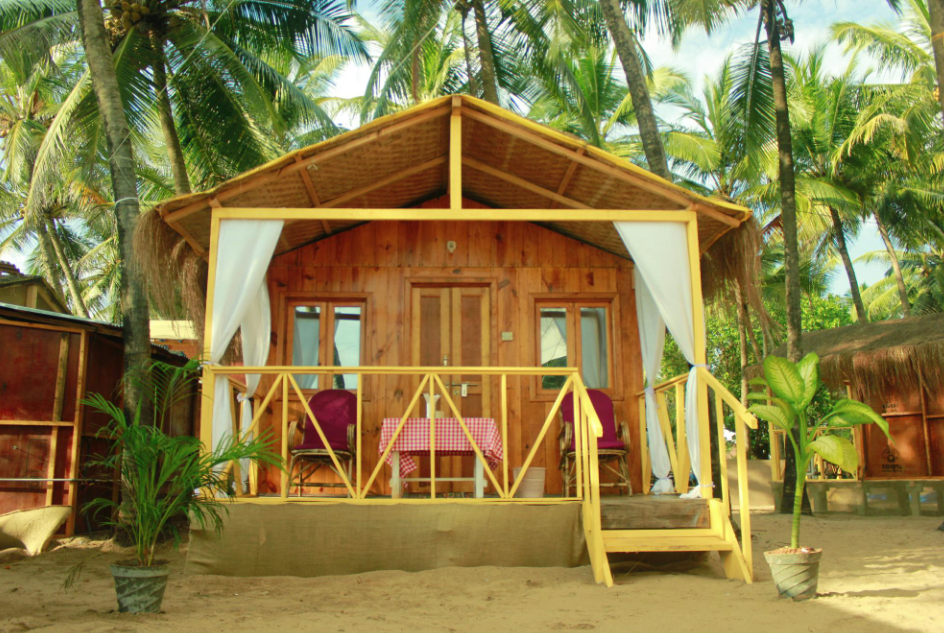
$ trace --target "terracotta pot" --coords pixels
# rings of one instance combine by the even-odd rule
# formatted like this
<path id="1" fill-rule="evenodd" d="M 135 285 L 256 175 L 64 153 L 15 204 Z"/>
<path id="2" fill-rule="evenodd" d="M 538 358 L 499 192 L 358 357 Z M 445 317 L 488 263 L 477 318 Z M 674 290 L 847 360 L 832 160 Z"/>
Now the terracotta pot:
<path id="1" fill-rule="evenodd" d="M 161 560 L 155 565 L 145 567 L 139 566 L 129 561 L 111 565 L 120 613 L 159 613 L 170 572 L 169 566 Z"/>
<path id="2" fill-rule="evenodd" d="M 822 554 L 822 549 L 805 551 L 794 551 L 781 554 L 779 550 L 765 552 L 765 558 L 769 564 L 774 582 L 780 597 L 798 600 L 804 600 L 814 597 L 817 592 L 819 569 L 819 564 Z"/>

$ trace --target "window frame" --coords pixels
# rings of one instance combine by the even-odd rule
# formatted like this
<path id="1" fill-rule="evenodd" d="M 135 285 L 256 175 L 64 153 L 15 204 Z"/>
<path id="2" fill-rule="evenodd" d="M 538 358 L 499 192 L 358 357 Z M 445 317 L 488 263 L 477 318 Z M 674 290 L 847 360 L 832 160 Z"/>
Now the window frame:
<path id="1" fill-rule="evenodd" d="M 280 300 L 279 326 L 282 334 L 278 348 L 278 365 L 293 366 L 293 353 L 295 308 L 299 306 L 321 306 L 321 317 L 319 321 L 319 367 L 333 367 L 333 357 L 328 353 L 329 347 L 322 342 L 329 340 L 328 332 L 333 332 L 335 316 L 334 307 L 361 307 L 360 358 L 358 367 L 368 366 L 369 356 L 367 352 L 368 333 L 367 320 L 372 311 L 372 293 L 298 292 L 292 293 L 282 293 Z M 370 376 L 362 376 L 360 383 L 363 401 L 369 399 L 370 383 Z M 302 388 L 302 392 L 307 398 L 325 389 L 324 381 L 319 377 L 319 386 L 315 388 Z M 345 389 L 355 394 L 356 389 Z M 334 374 L 322 374 L 325 378 Z"/>
<path id="2" fill-rule="evenodd" d="M 541 368 L 541 308 L 565 308 L 567 312 L 567 366 L 580 368 L 582 375 L 582 337 L 576 316 L 581 308 L 594 307 L 602 307 L 607 310 L 606 329 L 608 351 L 607 366 L 609 386 L 600 390 L 615 401 L 622 400 L 621 351 L 621 343 L 616 336 L 615 324 L 619 322 L 619 297 L 617 293 L 538 293 L 530 295 L 530 312 L 533 334 L 529 337 L 531 345 L 530 358 L 535 367 Z M 533 376 L 530 382 L 531 401 L 555 401 L 559 393 L 558 389 L 543 389 L 541 376 Z"/>

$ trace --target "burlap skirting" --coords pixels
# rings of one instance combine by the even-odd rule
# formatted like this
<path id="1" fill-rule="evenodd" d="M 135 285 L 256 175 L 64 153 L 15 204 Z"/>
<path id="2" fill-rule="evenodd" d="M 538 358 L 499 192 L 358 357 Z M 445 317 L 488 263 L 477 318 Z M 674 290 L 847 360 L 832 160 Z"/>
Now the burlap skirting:
<path id="1" fill-rule="evenodd" d="M 221 535 L 192 523 L 185 573 L 239 576 L 292 576 L 307 577 L 359 573 L 381 570 L 419 571 L 451 566 L 471 567 L 476 566 L 573 567 L 589 564 L 578 503 L 550 505 L 494 504 L 477 505 L 444 502 L 431 504 L 362 505 L 340 504 L 230 504 Z"/>

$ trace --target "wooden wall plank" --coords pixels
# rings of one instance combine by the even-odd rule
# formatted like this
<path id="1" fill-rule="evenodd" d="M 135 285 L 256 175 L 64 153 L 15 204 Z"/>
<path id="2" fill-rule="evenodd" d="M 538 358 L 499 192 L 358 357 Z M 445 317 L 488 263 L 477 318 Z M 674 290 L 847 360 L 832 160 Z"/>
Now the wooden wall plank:
<path id="1" fill-rule="evenodd" d="M 492 360 L 502 366 L 535 366 L 533 293 L 616 293 L 622 322 L 613 326 L 618 336 L 621 381 L 615 401 L 618 419 L 625 419 L 630 429 L 638 429 L 638 410 L 632 397 L 624 405 L 623 398 L 641 388 L 631 263 L 533 224 L 508 222 L 376 222 L 356 227 L 274 259 L 268 277 L 273 313 L 273 351 L 269 362 L 286 363 L 286 311 L 281 306 L 289 293 L 365 293 L 372 298 L 365 322 L 364 356 L 367 364 L 397 366 L 411 364 L 410 284 L 427 280 L 437 283 L 489 283 L 493 289 Z M 363 411 L 363 472 L 370 473 L 376 464 L 382 418 L 400 416 L 417 381 L 409 377 L 367 377 Z M 521 464 L 533 445 L 552 403 L 534 399 L 529 378 L 508 378 L 508 442 L 509 470 Z M 548 468 L 547 490 L 550 495 L 561 491 L 557 434 L 560 427 L 555 420 L 533 464 Z M 374 494 L 389 494 L 389 467 L 385 467 L 371 488 Z M 260 473 L 260 491 L 276 492 L 278 473 Z M 274 403 L 264 424 L 278 433 L 281 405 Z M 638 437 L 633 437 L 631 469 L 638 480 Z M 513 341 L 501 341 L 501 332 L 512 332 Z M 291 416 L 300 415 L 296 402 L 290 402 Z M 455 240 L 456 250 L 450 254 L 446 244 Z M 500 402 L 496 392 L 492 397 L 493 404 Z M 497 420 L 497 404 L 492 408 Z"/>

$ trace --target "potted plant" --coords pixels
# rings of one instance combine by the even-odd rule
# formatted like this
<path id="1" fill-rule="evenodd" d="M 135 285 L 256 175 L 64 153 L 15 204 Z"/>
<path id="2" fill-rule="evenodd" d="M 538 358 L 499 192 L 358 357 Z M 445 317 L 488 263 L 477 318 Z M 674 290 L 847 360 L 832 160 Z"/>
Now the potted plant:
<path id="1" fill-rule="evenodd" d="M 848 427 L 875 423 L 888 437 L 888 423 L 866 404 L 850 399 L 840 399 L 818 422 L 810 419 L 810 406 L 820 387 L 819 370 L 819 358 L 814 354 L 809 354 L 797 363 L 775 356 L 769 356 L 763 361 L 764 377 L 750 381 L 765 388 L 765 392 L 748 394 L 750 399 L 769 401 L 769 404 L 754 404 L 748 409 L 757 417 L 784 431 L 796 458 L 796 486 L 793 509 L 790 545 L 776 550 L 765 552 L 779 596 L 801 600 L 815 596 L 822 550 L 800 546 L 800 526 L 802 501 L 807 469 L 812 458 L 816 455 L 848 472 L 855 472 L 858 466 L 858 455 L 855 447 L 849 439 L 832 433 L 838 427 Z"/>
<path id="2" fill-rule="evenodd" d="M 154 361 L 141 378 L 135 379 L 149 402 L 153 417 L 142 420 L 142 406 L 138 406 L 133 419 L 128 420 L 123 410 L 99 394 L 93 394 L 82 403 L 108 416 L 110 422 L 98 434 L 114 441 L 111 455 L 98 457 L 89 464 L 121 473 L 122 495 L 120 502 L 99 497 L 85 506 L 88 511 L 110 510 L 113 518 L 107 524 L 122 530 L 132 542 L 136 558 L 111 565 L 120 612 L 141 613 L 159 613 L 170 569 L 165 561 L 155 559 L 156 548 L 161 538 L 169 535 L 177 547 L 180 536 L 174 520 L 188 517 L 202 526 L 212 525 L 217 532 L 222 529 L 223 500 L 232 497 L 231 482 L 223 475 L 225 465 L 233 460 L 248 459 L 270 464 L 281 464 L 280 458 L 268 449 L 268 436 L 247 440 L 225 440 L 211 452 L 205 453 L 199 440 L 190 436 L 171 436 L 166 431 L 176 403 L 192 394 L 194 385 L 198 379 L 198 362 L 192 361 L 182 368 Z"/>

